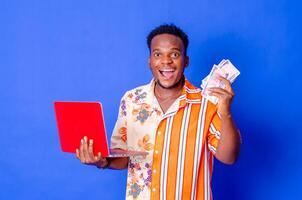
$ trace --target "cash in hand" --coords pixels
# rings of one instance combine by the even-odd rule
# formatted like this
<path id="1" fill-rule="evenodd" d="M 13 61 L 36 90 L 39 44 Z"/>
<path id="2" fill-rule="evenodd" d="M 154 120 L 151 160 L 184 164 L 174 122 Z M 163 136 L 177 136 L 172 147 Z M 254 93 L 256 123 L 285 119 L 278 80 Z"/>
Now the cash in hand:
<path id="1" fill-rule="evenodd" d="M 232 64 L 230 60 L 226 59 L 224 59 L 217 65 L 214 64 L 209 75 L 208 75 L 203 79 L 201 84 L 202 92 L 203 96 L 210 101 L 215 104 L 219 103 L 218 102 L 218 98 L 214 96 L 209 95 L 209 92 L 206 88 L 219 87 L 224 89 L 225 87 L 224 83 L 216 78 L 218 76 L 216 75 L 221 76 L 225 78 L 231 82 L 232 84 L 240 73 L 238 69 Z"/>

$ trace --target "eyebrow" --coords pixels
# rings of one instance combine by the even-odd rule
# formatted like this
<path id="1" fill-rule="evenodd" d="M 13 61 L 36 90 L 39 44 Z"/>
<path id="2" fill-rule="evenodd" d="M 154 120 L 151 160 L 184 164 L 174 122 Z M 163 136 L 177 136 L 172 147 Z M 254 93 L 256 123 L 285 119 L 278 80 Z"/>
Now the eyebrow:
<path id="1" fill-rule="evenodd" d="M 176 50 L 180 52 L 182 51 L 178 48 L 173 48 L 170 50 Z M 155 49 L 154 48 L 152 52 L 159 51 L 161 50 L 158 48 Z"/>
<path id="2" fill-rule="evenodd" d="M 172 48 L 172 50 L 182 51 L 179 49 L 179 48 Z"/>

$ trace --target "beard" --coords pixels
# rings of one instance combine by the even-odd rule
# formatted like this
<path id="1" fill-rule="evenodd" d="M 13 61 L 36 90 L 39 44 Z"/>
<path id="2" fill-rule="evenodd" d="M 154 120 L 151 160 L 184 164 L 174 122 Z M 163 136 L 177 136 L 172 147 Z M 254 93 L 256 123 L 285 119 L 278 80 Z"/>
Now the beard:
<path id="1" fill-rule="evenodd" d="M 158 79 L 155 80 L 155 83 L 159 85 L 157 86 L 159 86 L 164 89 L 173 89 L 179 87 L 180 85 L 183 86 L 185 81 L 185 79 L 184 75 L 183 75 L 178 82 L 177 81 L 174 85 L 166 87 L 167 86 L 162 85 Z"/>

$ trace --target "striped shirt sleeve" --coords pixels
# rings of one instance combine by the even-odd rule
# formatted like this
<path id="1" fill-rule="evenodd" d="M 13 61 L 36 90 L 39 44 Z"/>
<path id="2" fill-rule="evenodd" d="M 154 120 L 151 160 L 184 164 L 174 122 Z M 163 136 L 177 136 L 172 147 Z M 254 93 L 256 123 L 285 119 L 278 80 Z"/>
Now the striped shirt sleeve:
<path id="1" fill-rule="evenodd" d="M 208 146 L 209 150 L 214 154 L 216 153 L 216 149 L 217 149 L 221 134 L 221 120 L 218 115 L 219 114 L 215 113 L 210 124 L 209 129 L 207 134 Z"/>
<path id="2" fill-rule="evenodd" d="M 121 149 L 127 149 L 127 114 L 129 114 L 127 110 L 128 108 L 128 104 L 126 100 L 126 93 L 121 100 L 120 103 L 118 118 L 115 125 L 111 138 L 111 148 L 114 149 L 118 148 Z"/>

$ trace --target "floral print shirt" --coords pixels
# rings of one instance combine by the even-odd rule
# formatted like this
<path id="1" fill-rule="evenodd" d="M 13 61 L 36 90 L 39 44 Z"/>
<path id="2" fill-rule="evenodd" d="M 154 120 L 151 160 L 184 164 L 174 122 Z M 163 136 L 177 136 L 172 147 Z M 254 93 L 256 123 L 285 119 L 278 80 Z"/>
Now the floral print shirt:
<path id="1" fill-rule="evenodd" d="M 157 100 L 154 94 L 154 81 L 152 80 L 150 84 L 139 87 L 127 92 L 123 97 L 120 104 L 119 115 L 111 139 L 111 148 L 117 148 L 140 151 L 147 151 L 149 155 L 142 157 L 143 156 L 130 157 L 128 168 L 128 177 L 127 184 L 126 199 L 149 199 L 150 197 L 152 166 L 152 162 L 155 139 L 155 135 L 158 125 L 163 117 L 163 113 Z M 177 101 L 173 103 L 176 105 Z"/>

